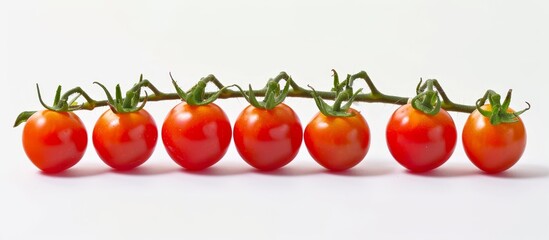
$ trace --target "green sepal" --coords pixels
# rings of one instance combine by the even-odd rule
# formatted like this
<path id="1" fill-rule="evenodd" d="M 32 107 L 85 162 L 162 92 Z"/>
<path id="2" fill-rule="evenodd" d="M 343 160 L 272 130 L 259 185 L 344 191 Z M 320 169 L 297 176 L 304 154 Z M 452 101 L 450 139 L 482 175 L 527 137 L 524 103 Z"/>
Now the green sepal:
<path id="1" fill-rule="evenodd" d="M 410 102 L 413 108 L 424 113 L 428 115 L 434 115 L 438 114 L 441 108 L 442 104 L 440 97 L 438 92 L 433 89 L 433 86 L 435 79 L 430 79 L 426 80 L 422 86 L 422 78 L 416 88 L 416 92 L 417 94 Z"/>
<path id="2" fill-rule="evenodd" d="M 216 92 L 212 94 L 206 98 L 206 88 L 207 84 L 211 78 L 216 78 L 212 75 L 210 75 L 205 78 L 203 78 L 187 92 L 183 91 L 178 85 L 176 81 L 175 81 L 170 73 L 171 80 L 177 93 L 181 100 L 186 102 L 190 105 L 196 106 L 205 105 L 209 104 L 215 101 L 220 95 L 224 91 L 228 88 L 235 85 L 226 86 L 221 88 Z"/>
<path id="3" fill-rule="evenodd" d="M 82 96 L 82 93 L 77 93 L 77 95 L 71 99 L 72 100 L 68 102 L 69 109 L 70 111 L 75 110 L 77 110 L 81 108 L 82 106 L 82 104 L 78 104 L 77 99 Z"/>
<path id="4" fill-rule="evenodd" d="M 241 87 L 237 85 L 232 85 L 238 88 L 244 98 L 253 106 L 259 108 L 270 110 L 283 102 L 287 96 L 289 92 L 291 83 L 293 80 L 289 76 L 284 87 L 281 91 L 279 83 L 271 79 L 267 84 L 263 101 L 258 101 L 253 90 L 251 85 L 249 85 L 249 89 L 246 93 Z"/>
<path id="5" fill-rule="evenodd" d="M 333 89 L 332 87 L 331 91 L 336 93 L 337 96 L 341 90 L 340 85 L 338 74 L 335 69 L 332 69 L 333 77 L 334 78 L 333 83 Z"/>
<path id="6" fill-rule="evenodd" d="M 104 85 L 98 82 L 93 83 L 100 86 L 104 91 L 107 97 L 107 101 L 110 108 L 113 112 L 118 113 L 130 113 L 139 111 L 144 108 L 148 98 L 147 92 L 145 90 L 145 96 L 143 102 L 138 106 L 140 101 L 140 97 L 141 87 L 148 81 L 143 81 L 142 74 L 139 81 L 139 82 L 126 92 L 125 98 L 122 97 L 122 92 L 121 88 L 119 84 L 116 85 L 115 94 L 115 98 L 113 98 L 111 94 Z"/>
<path id="7" fill-rule="evenodd" d="M 260 108 L 264 108 L 260 103 L 255 96 L 255 94 L 252 88 L 251 84 L 249 84 L 248 99 L 249 103 L 254 106 Z"/>
<path id="8" fill-rule="evenodd" d="M 355 115 L 349 112 L 350 107 L 352 103 L 356 97 L 362 90 L 362 88 L 358 90 L 353 94 L 349 98 L 349 91 L 344 91 L 338 94 L 336 98 L 341 100 L 348 99 L 347 103 L 341 107 L 337 110 L 332 106 L 326 103 L 318 94 L 314 88 L 309 85 L 307 86 L 312 89 L 311 94 L 320 112 L 326 116 L 339 117 L 350 117 Z"/>
<path id="9" fill-rule="evenodd" d="M 187 94 L 179 87 L 177 83 L 174 79 L 171 73 L 171 71 L 169 74 L 172 81 L 172 83 L 175 89 L 176 89 L 176 93 L 177 93 L 181 100 L 185 101 L 187 98 Z"/>
<path id="10" fill-rule="evenodd" d="M 116 92 L 115 90 L 116 97 L 115 102 L 116 100 L 116 104 L 121 104 L 123 100 L 121 89 L 120 85 L 118 83 L 116 86 Z"/>
<path id="11" fill-rule="evenodd" d="M 503 104 L 501 104 L 501 96 L 492 90 L 488 90 L 483 97 L 477 100 L 475 105 L 478 111 L 485 117 L 489 118 L 490 123 L 493 125 L 497 125 L 503 123 L 513 123 L 519 121 L 519 116 L 531 108 L 530 103 L 526 102 L 528 106 L 524 109 L 516 112 L 508 112 L 511 100 L 512 90 L 510 89 L 507 93 L 506 97 L 504 100 Z M 482 106 L 485 105 L 486 101 L 488 101 L 491 107 L 491 110 L 482 109 Z"/>
<path id="12" fill-rule="evenodd" d="M 411 100 L 411 104 L 413 108 L 422 112 L 429 115 L 435 115 L 440 111 L 441 107 L 441 100 L 439 96 L 438 92 L 434 91 L 435 92 L 424 92 L 419 94 Z"/>
<path id="13" fill-rule="evenodd" d="M 126 98 L 123 99 L 123 104 L 122 102 L 123 107 L 125 107 L 126 108 L 131 106 L 133 101 L 132 101 L 137 94 L 135 92 L 129 91 L 128 93 L 127 91 Z"/>
<path id="14" fill-rule="evenodd" d="M 67 100 L 62 101 L 60 97 L 61 87 L 59 85 L 56 91 L 56 95 L 54 101 L 54 105 L 52 106 L 47 105 L 43 100 L 41 94 L 40 89 L 38 84 L 36 84 L 37 92 L 39 100 L 39 101 L 43 107 L 47 109 L 52 111 L 63 112 L 69 111 L 69 107 L 67 102 L 65 101 Z"/>
<path id="15" fill-rule="evenodd" d="M 61 97 L 61 92 L 62 88 L 61 85 L 59 85 L 56 91 L 56 94 L 54 99 L 53 106 L 59 106 L 59 102 Z"/>
<path id="16" fill-rule="evenodd" d="M 341 107 L 341 109 L 348 110 L 351 106 L 354 101 L 358 95 L 363 89 L 364 88 L 361 88 L 355 92 L 347 101 L 345 105 Z"/>
<path id="17" fill-rule="evenodd" d="M 102 84 L 98 82 L 93 82 L 93 84 L 96 84 L 100 86 L 104 91 L 107 97 L 107 101 L 109 106 L 113 112 L 117 112 L 116 106 L 116 102 L 114 100 L 112 96 L 105 86 Z"/>
<path id="18" fill-rule="evenodd" d="M 13 127 L 17 127 L 18 126 L 22 123 L 27 121 L 36 111 L 25 111 L 21 113 L 20 113 L 17 117 L 13 126 Z"/>

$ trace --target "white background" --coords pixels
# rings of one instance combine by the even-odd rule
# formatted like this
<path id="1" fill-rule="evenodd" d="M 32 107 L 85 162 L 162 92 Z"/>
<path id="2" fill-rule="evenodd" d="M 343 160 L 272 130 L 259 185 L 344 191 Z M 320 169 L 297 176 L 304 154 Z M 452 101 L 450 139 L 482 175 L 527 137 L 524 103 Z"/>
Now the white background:
<path id="1" fill-rule="evenodd" d="M 549 164 L 546 157 L 548 128 L 545 97 L 548 90 L 549 42 L 549 7 L 546 1 L 270 1 L 7 1 L 1 3 L 0 74 L 4 95 L 1 117 L 3 157 L 0 162 L 0 239 L 188 239 L 505 239 L 549 239 Z M 47 176 L 39 172 L 25 156 L 21 143 L 22 127 L 10 128 L 20 111 L 40 109 L 33 84 L 39 83 L 49 103 L 58 83 L 67 89 L 81 85 L 96 99 L 105 96 L 92 81 L 101 81 L 112 89 L 119 82 L 126 90 L 142 73 L 162 90 L 172 91 L 168 75 L 170 70 L 182 86 L 188 88 L 198 79 L 212 72 L 226 84 L 236 83 L 261 88 L 266 80 L 284 69 L 302 86 L 310 84 L 319 89 L 330 88 L 332 67 L 343 75 L 366 70 L 383 93 L 411 96 L 420 77 L 439 79 L 452 100 L 470 105 L 489 88 L 502 93 L 514 88 L 513 108 L 521 110 L 529 101 L 533 108 L 522 116 L 528 131 L 527 149 L 518 164 L 506 173 L 494 176 L 482 174 L 468 160 L 459 141 L 453 156 L 439 169 L 424 175 L 410 174 L 393 160 L 385 145 L 384 134 L 386 122 L 397 105 L 355 103 L 366 118 L 372 131 L 371 148 L 364 161 L 350 172 L 338 174 L 328 173 L 313 161 L 303 146 L 297 158 L 282 170 L 272 173 L 258 173 L 242 161 L 232 145 L 224 158 L 210 170 L 194 173 L 182 171 L 167 155 L 160 141 L 152 158 L 134 172 L 114 173 L 97 157 L 90 140 L 84 159 L 72 169 L 58 176 Z M 304 127 L 317 110 L 312 100 L 288 99 L 287 103 L 297 111 Z M 160 126 L 167 112 L 177 101 L 148 103 L 147 107 Z M 244 99 L 218 100 L 233 122 L 246 103 Z M 90 136 L 95 121 L 106 108 L 80 113 Z M 451 113 L 460 133 L 467 114 Z"/>

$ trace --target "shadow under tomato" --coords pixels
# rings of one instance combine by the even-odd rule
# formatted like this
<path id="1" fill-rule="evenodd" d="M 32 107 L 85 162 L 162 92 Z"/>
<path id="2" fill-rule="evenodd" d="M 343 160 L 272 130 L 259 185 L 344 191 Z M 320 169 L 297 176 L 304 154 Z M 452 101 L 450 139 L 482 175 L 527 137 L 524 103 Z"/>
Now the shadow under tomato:
<path id="1" fill-rule="evenodd" d="M 66 178 L 75 178 L 88 177 L 100 175 L 109 172 L 109 169 L 105 167 L 74 167 L 59 173 L 50 173 L 40 172 L 41 175 L 49 177 Z"/>
<path id="2" fill-rule="evenodd" d="M 392 173 L 395 169 L 389 163 L 380 161 L 367 161 L 360 164 L 350 169 L 343 171 L 335 171 L 325 170 L 325 173 L 341 176 L 354 177 L 369 177 L 387 175 Z"/>
<path id="3" fill-rule="evenodd" d="M 444 166 L 444 165 L 440 167 L 430 171 L 424 172 L 413 172 L 409 170 L 404 170 L 406 173 L 417 176 L 425 177 L 440 178 L 444 178 L 461 177 L 477 175 L 482 174 L 482 172 L 473 166 L 460 165 Z"/>
<path id="4" fill-rule="evenodd" d="M 508 170 L 497 174 L 493 174 L 483 173 L 483 175 L 491 177 L 499 178 L 514 179 L 525 179 L 540 178 L 544 178 L 549 177 L 549 167 L 538 165 L 518 165 L 520 166 L 515 166 Z"/>
<path id="5" fill-rule="evenodd" d="M 252 171 L 258 174 L 264 175 L 275 176 L 304 176 L 318 174 L 323 172 L 324 170 L 321 166 L 307 165 L 295 165 L 293 166 L 286 166 L 279 169 L 274 170 L 270 171 L 265 171 L 254 169 Z"/>
<path id="6" fill-rule="evenodd" d="M 221 166 L 214 166 L 201 170 L 197 171 L 189 170 L 183 168 L 182 167 L 180 171 L 186 174 L 196 175 L 201 176 L 225 176 L 240 175 L 252 172 L 253 170 L 249 167 L 244 166 L 228 165 L 225 165 Z"/>
<path id="7" fill-rule="evenodd" d="M 129 170 L 121 171 L 122 170 L 111 169 L 112 174 L 113 173 L 133 176 L 150 176 L 166 174 L 167 174 L 179 171 L 179 167 L 174 165 L 159 164 L 151 165 L 153 164 L 149 164 L 147 165 L 143 165 L 133 169 Z"/>

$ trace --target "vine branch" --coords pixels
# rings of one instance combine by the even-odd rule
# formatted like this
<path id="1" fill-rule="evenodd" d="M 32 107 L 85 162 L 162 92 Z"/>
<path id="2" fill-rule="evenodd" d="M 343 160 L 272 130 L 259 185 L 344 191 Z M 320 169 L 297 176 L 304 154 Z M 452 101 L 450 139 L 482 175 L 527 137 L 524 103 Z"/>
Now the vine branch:
<path id="1" fill-rule="evenodd" d="M 361 93 L 356 95 L 355 101 L 361 102 L 378 103 L 386 103 L 390 104 L 403 105 L 407 103 L 410 98 L 384 94 L 378 89 L 365 71 L 361 71 L 353 75 L 348 76 L 349 83 L 344 82 L 340 83 L 352 85 L 356 79 L 364 80 L 370 91 L 369 93 Z M 108 100 L 96 100 L 92 98 L 79 86 L 68 91 L 61 96 L 61 100 L 66 101 L 70 95 L 77 94 L 77 96 L 71 100 L 71 105 L 73 105 L 78 97 L 82 96 L 86 100 L 83 104 L 71 106 L 69 111 L 82 110 L 92 110 L 98 107 L 108 106 Z M 161 91 L 148 80 L 142 78 L 141 75 L 140 81 L 129 91 L 144 87 L 150 89 L 153 94 L 147 96 L 146 100 L 150 102 L 180 99 L 180 96 L 174 92 L 167 93 Z M 469 113 L 476 109 L 476 105 L 471 105 L 457 104 L 451 101 L 437 80 L 433 80 L 432 85 L 438 92 L 442 99 L 441 108 L 450 111 Z M 288 93 L 288 97 L 313 98 L 312 91 L 299 86 L 286 72 L 280 72 L 275 78 L 268 80 L 278 83 L 282 80 L 289 81 L 291 89 Z M 241 91 L 228 89 L 213 75 L 211 74 L 202 79 L 207 83 L 210 82 L 216 86 L 221 92 L 218 97 L 222 99 L 244 97 Z M 325 100 L 336 100 L 336 92 L 332 91 L 316 91 L 316 95 Z M 35 111 L 24 111 L 17 118 L 14 127 L 26 121 Z M 252 90 L 254 95 L 258 97 L 266 97 L 268 83 L 263 89 Z M 418 87 L 418 91 L 423 91 L 427 86 L 424 84 Z M 205 92 L 205 98 L 215 94 L 215 92 Z M 140 102 L 144 101 L 146 97 L 140 97 Z"/>

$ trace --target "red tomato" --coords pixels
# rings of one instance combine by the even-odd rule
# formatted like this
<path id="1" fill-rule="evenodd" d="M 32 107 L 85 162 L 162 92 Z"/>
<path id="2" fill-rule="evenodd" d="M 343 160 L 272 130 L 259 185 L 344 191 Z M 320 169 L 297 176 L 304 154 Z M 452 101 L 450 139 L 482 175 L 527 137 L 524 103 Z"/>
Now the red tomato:
<path id="1" fill-rule="evenodd" d="M 302 127 L 298 117 L 290 107 L 282 103 L 270 110 L 258 108 L 250 105 L 242 111 L 235 123 L 234 130 L 234 139 L 237 150 L 242 158 L 249 164 L 257 169 L 265 171 L 274 170 L 284 166 L 294 159 L 297 154 L 302 142 Z"/>
<path id="2" fill-rule="evenodd" d="M 144 163 L 153 153 L 157 140 L 158 134 L 156 125 L 154 120 L 148 112 L 143 109 L 132 113 L 115 113 L 109 110 L 102 114 L 96 123 L 93 132 L 93 144 L 100 158 L 109 166 L 117 170 L 130 170 Z"/>
<path id="3" fill-rule="evenodd" d="M 162 138 L 165 148 L 172 159 L 181 166 L 190 170 L 201 170 L 209 167 L 216 163 L 225 155 L 231 140 L 232 135 L 231 126 L 228 118 L 222 109 L 213 103 L 200 106 L 193 106 L 183 102 L 174 107 L 168 114 L 163 124 L 162 131 Z"/>
<path id="4" fill-rule="evenodd" d="M 462 136 L 463 145 L 468 158 L 480 169 L 488 173 L 498 173 L 506 170 L 513 166 L 521 157 L 526 147 L 526 133 L 524 125 L 519 117 L 517 122 L 511 123 L 503 123 L 496 125 L 492 125 L 487 117 L 485 117 L 476 110 L 468 117 L 464 126 Z M 489 111 L 492 107 L 489 105 L 484 105 L 482 108 Z M 514 111 L 508 108 L 509 113 Z"/>
<path id="5" fill-rule="evenodd" d="M 386 138 L 389 149 L 392 155 L 401 165 L 414 172 L 423 172 L 432 170 L 440 166 L 448 160 L 453 153 L 457 139 L 457 133 L 455 125 L 451 117 L 443 108 L 435 115 L 429 115 L 413 108 L 410 104 L 406 104 L 397 109 L 391 117 L 388 123 L 386 131 Z"/>
<path id="6" fill-rule="evenodd" d="M 87 145 L 87 133 L 84 125 L 78 116 L 71 112 L 59 112 L 48 110 L 43 110 L 35 113 L 28 119 L 23 131 L 23 138 L 22 136 L 23 147 L 28 157 L 36 167 L 47 173 L 55 173 L 63 171 L 75 165 L 84 155 Z"/>
<path id="7" fill-rule="evenodd" d="M 367 123 L 361 114 L 354 109 L 349 109 L 354 115 L 350 117 L 333 117 L 318 113 L 307 126 L 304 133 L 304 138 L 305 144 L 310 154 L 319 164 L 328 169 L 334 171 L 339 171 L 346 170 L 353 167 L 363 160 L 368 151 L 370 142 L 370 131 Z"/>

